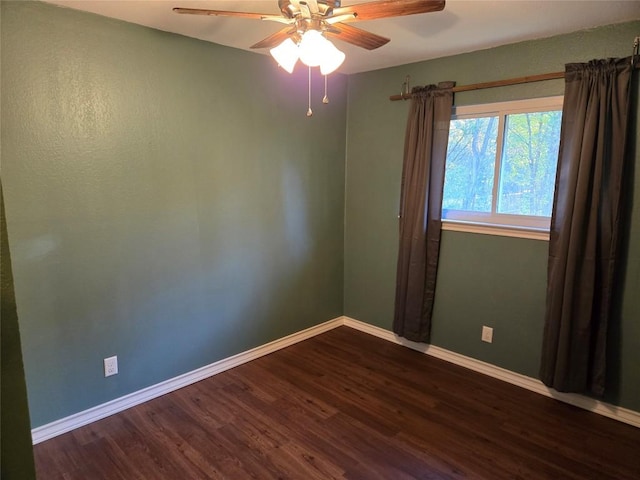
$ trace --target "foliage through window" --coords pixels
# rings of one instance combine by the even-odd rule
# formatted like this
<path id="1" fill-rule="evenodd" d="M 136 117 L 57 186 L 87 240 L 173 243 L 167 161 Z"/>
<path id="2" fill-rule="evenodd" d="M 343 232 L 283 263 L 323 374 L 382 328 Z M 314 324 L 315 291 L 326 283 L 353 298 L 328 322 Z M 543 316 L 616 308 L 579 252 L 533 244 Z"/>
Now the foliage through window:
<path id="1" fill-rule="evenodd" d="M 465 107 L 457 107 L 451 121 L 446 164 L 442 219 L 500 226 L 548 229 L 553 201 L 555 177 L 560 135 L 562 97 L 549 98 Z"/>

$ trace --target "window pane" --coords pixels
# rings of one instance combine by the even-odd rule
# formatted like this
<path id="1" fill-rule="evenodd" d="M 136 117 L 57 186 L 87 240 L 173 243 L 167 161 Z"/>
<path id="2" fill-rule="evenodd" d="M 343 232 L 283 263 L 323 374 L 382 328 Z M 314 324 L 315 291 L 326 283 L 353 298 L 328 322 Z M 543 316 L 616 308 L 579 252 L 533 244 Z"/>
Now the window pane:
<path id="1" fill-rule="evenodd" d="M 481 212 L 491 212 L 492 196 L 498 122 L 498 116 L 488 117 L 451 120 L 446 163 L 443 205 L 443 210 L 451 209 Z"/>
<path id="2" fill-rule="evenodd" d="M 550 217 L 552 208 L 559 143 L 561 116 L 561 111 L 550 111 L 507 115 L 500 179 L 497 211 L 500 213 Z"/>

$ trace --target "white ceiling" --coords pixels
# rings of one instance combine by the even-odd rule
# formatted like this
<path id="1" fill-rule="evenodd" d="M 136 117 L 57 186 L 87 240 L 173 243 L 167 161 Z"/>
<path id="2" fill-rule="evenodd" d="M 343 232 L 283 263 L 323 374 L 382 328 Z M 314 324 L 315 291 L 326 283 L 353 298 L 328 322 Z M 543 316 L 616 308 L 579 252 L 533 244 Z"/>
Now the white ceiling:
<path id="1" fill-rule="evenodd" d="M 447 0 L 445 9 L 441 12 L 362 22 L 353 25 L 392 39 L 390 43 L 376 50 L 368 51 L 336 40 L 336 46 L 346 53 L 347 59 L 339 71 L 343 73 L 355 73 L 488 48 L 530 39 L 541 38 L 598 26 L 640 19 L 640 0 L 534 0 Z M 177 6 L 183 7 L 270 13 L 279 13 L 276 0 L 238 1 L 198 0 L 44 0 L 52 3 L 220 44 L 246 50 L 256 42 L 282 28 L 281 24 L 250 19 L 176 14 L 171 9 Z M 342 6 L 363 2 L 344 0 Z M 633 39 L 629 39 L 630 55 Z M 252 51 L 267 54 L 268 50 Z"/>

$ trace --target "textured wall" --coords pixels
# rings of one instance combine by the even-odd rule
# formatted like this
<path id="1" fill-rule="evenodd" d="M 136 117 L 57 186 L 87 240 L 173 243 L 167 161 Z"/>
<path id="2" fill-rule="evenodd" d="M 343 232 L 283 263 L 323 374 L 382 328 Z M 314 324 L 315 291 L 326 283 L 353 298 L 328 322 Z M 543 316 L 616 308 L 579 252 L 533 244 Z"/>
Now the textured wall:
<path id="1" fill-rule="evenodd" d="M 541 40 L 533 41 L 351 76 L 349 80 L 345 254 L 345 315 L 388 329 L 392 326 L 397 248 L 397 218 L 404 134 L 409 102 L 389 102 L 388 96 L 399 92 L 406 75 L 410 74 L 414 85 L 453 80 L 460 85 L 563 70 L 565 63 L 587 61 L 593 58 L 630 56 L 634 37 L 640 33 L 640 21 Z M 530 376 L 537 376 L 542 336 L 545 295 L 547 242 L 454 232 L 443 232 L 432 336 L 433 344 Z M 631 189 L 623 277 L 610 343 L 611 369 L 608 401 L 640 411 L 640 298 L 637 294 L 640 290 L 640 197 L 635 186 L 640 184 L 637 149 L 633 146 L 632 158 L 636 166 L 629 176 Z M 551 81 L 456 94 L 456 105 L 483 103 L 563 94 L 563 80 Z M 480 341 L 481 325 L 494 326 L 494 342 L 490 345 Z"/>
<path id="2" fill-rule="evenodd" d="M 277 69 L 270 58 L 46 4 L 2 1 L 2 176 L 32 421 L 34 428 L 343 314 L 343 234 L 346 79 L 339 75 L 331 78 L 331 104 L 323 107 L 320 84 L 317 80 L 315 116 L 306 118 L 306 73 L 301 69 L 293 77 Z M 118 354 L 120 374 L 104 379 L 101 359 Z"/>

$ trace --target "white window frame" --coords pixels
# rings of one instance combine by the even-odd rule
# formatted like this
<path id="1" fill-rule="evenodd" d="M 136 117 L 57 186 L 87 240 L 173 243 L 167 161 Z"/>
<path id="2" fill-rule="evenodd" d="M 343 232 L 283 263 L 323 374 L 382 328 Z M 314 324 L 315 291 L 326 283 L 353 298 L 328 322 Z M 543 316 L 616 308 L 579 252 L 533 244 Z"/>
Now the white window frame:
<path id="1" fill-rule="evenodd" d="M 500 173 L 503 151 L 503 137 L 506 117 L 511 114 L 528 113 L 558 110 L 562 111 L 563 101 L 563 96 L 548 97 L 477 105 L 459 106 L 453 108 L 452 120 L 498 116 L 498 135 L 496 143 L 496 153 L 492 199 L 492 213 L 449 209 L 446 210 L 446 218 L 443 210 L 442 229 L 447 230 L 547 240 L 549 236 L 550 218 L 537 216 L 503 214 L 497 213 L 498 192 L 500 181 Z"/>

